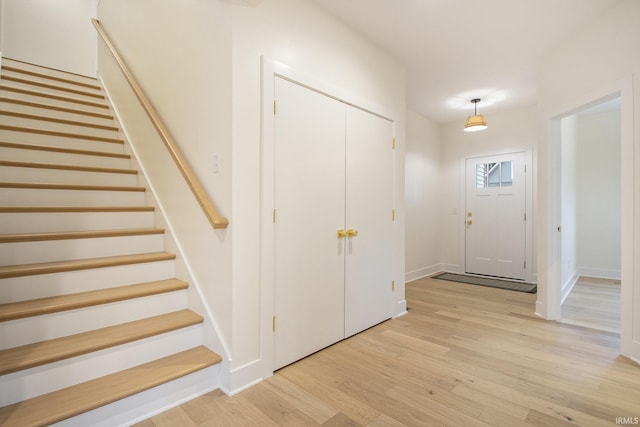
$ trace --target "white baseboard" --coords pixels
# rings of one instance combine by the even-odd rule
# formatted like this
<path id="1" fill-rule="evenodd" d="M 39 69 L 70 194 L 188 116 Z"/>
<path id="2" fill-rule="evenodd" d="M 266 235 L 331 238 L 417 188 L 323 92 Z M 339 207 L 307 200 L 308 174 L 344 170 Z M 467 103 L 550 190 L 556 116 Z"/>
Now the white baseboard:
<path id="1" fill-rule="evenodd" d="M 571 292 L 578 280 L 579 276 L 577 273 L 574 273 L 572 277 L 564 284 L 562 285 L 561 296 L 561 300 L 560 304 L 562 305 L 565 301 L 568 296 Z"/>
<path id="2" fill-rule="evenodd" d="M 426 277 L 427 277 L 441 271 L 441 264 L 436 264 L 434 265 L 425 267 L 405 273 L 405 283 L 406 283 Z"/>
<path id="3" fill-rule="evenodd" d="M 613 269 L 590 268 L 588 267 L 578 267 L 577 270 L 579 276 L 583 276 L 599 278 L 615 280 L 621 280 L 621 270 Z"/>
<path id="4" fill-rule="evenodd" d="M 546 315 L 546 311 L 542 302 L 543 301 L 538 300 L 536 301 L 535 310 L 535 315 L 543 319 L 547 319 L 548 320 Z"/>
<path id="5" fill-rule="evenodd" d="M 393 319 L 404 315 L 407 314 L 407 303 L 406 299 L 403 299 L 403 300 L 396 303 L 396 309 L 393 315 Z"/>
<path id="6" fill-rule="evenodd" d="M 229 396 L 232 396 L 257 384 L 265 379 L 264 375 L 265 371 L 263 366 L 264 362 L 262 359 L 257 359 L 239 367 L 231 369 L 229 375 L 229 384 L 227 389 L 226 385 L 220 389 Z"/>
<path id="7" fill-rule="evenodd" d="M 435 264 L 430 266 L 425 267 L 405 273 L 405 283 L 431 276 L 437 273 L 445 272 L 458 273 L 464 273 L 459 265 L 453 264 Z"/>
<path id="8" fill-rule="evenodd" d="M 464 274 L 465 270 L 463 266 L 456 264 L 450 264 L 442 263 L 444 264 L 440 264 L 440 272 L 447 272 L 460 274 Z"/>

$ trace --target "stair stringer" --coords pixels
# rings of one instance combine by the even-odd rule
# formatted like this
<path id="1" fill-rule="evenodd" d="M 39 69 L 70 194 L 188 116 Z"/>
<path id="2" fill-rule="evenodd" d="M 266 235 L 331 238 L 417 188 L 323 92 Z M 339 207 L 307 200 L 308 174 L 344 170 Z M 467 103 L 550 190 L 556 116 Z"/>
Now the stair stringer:
<path id="1" fill-rule="evenodd" d="M 217 370 L 219 377 L 218 388 L 228 394 L 230 381 L 231 351 L 229 344 L 231 337 L 231 244 L 227 229 L 214 230 L 201 209 L 145 112 L 115 64 L 102 60 L 98 79 L 101 83 L 125 140 L 124 151 L 132 155 L 132 163 L 139 171 L 139 185 L 145 185 L 149 190 L 146 194 L 148 204 L 156 207 L 156 226 L 165 228 L 165 247 L 177 255 L 175 266 L 177 276 L 190 283 L 188 294 L 189 308 L 203 315 L 203 344 L 223 357 Z"/>

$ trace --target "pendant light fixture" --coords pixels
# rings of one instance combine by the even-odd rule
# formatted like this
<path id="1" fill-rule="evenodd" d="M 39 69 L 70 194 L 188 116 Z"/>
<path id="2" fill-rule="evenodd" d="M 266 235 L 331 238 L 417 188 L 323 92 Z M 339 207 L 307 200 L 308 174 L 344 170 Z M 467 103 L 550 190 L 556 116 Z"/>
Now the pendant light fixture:
<path id="1" fill-rule="evenodd" d="M 483 115 L 477 115 L 477 103 L 482 100 L 478 98 L 470 100 L 474 105 L 474 116 L 469 116 L 464 127 L 464 131 L 471 132 L 487 129 L 487 123 Z"/>

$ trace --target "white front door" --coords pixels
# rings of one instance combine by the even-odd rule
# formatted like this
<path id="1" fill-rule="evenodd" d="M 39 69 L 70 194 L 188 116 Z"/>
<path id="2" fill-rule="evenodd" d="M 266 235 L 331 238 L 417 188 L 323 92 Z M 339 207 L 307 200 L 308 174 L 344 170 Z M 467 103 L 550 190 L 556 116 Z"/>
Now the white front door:
<path id="1" fill-rule="evenodd" d="M 275 306 L 274 369 L 277 369 L 338 341 L 344 337 L 344 240 L 337 237 L 336 231 L 345 227 L 345 105 L 333 99 L 283 79 L 275 77 L 275 93 L 278 104 L 275 120 L 275 198 L 274 227 L 275 287 L 274 292 Z"/>
<path id="2" fill-rule="evenodd" d="M 526 264 L 525 236 L 526 230 L 526 190 L 525 153 L 500 155 L 466 159 L 466 207 L 465 218 L 466 264 L 465 269 L 467 273 L 486 275 L 524 280 Z"/>
<path id="3" fill-rule="evenodd" d="M 346 123 L 346 227 L 358 232 L 357 236 L 348 237 L 346 241 L 345 336 L 350 336 L 391 317 L 392 313 L 392 287 L 393 221 L 392 215 L 393 203 L 393 122 L 348 105 Z"/>

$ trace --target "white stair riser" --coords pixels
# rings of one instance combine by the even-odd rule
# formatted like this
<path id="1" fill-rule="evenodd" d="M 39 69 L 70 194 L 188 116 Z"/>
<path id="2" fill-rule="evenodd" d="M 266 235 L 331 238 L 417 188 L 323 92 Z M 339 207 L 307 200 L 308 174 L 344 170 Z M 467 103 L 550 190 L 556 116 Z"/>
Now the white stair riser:
<path id="1" fill-rule="evenodd" d="M 0 395 L 0 405 L 4 406 L 100 377 L 182 351 L 198 346 L 201 342 L 201 325 L 195 325 L 190 327 L 110 348 L 53 363 L 48 365 L 6 375 L 0 378 L 0 387 L 3 391 Z"/>
<path id="2" fill-rule="evenodd" d="M 142 206 L 144 203 L 144 192 L 134 191 L 100 191 L 78 190 L 53 190 L 31 189 L 0 188 L 0 206 Z"/>
<path id="3" fill-rule="evenodd" d="M 64 153 L 39 150 L 15 148 L 0 147 L 0 156 L 3 160 L 48 163 L 63 164 L 94 167 L 117 168 L 129 168 L 131 163 L 131 159 L 127 158 Z"/>
<path id="4" fill-rule="evenodd" d="M 96 151 L 108 153 L 124 153 L 124 144 L 116 142 L 102 141 L 97 141 L 81 138 L 45 135 L 37 133 L 16 131 L 0 130 L 0 140 L 6 142 L 22 144 L 27 144 L 50 147 L 54 147 L 70 149 Z"/>
<path id="5" fill-rule="evenodd" d="M 177 292 L 161 294 L 91 307 L 46 315 L 9 321 L 0 323 L 1 350 L 66 336 L 137 320 L 185 309 L 187 305 L 186 290 Z"/>
<path id="6" fill-rule="evenodd" d="M 49 183 L 72 184 L 99 185 L 133 186 L 137 186 L 138 174 L 120 173 L 90 172 L 85 171 L 29 167 L 5 166 L 0 166 L 0 181 L 7 182 L 28 182 Z"/>
<path id="7" fill-rule="evenodd" d="M 36 118 L 29 118 L 17 117 L 0 114 L 0 124 L 8 126 L 14 126 L 24 128 L 58 132 L 63 132 L 84 135 L 108 138 L 121 138 L 117 129 L 103 129 L 90 126 L 85 126 L 86 123 L 82 119 L 74 121 L 80 124 L 68 124 Z M 112 124 L 107 126 L 113 127 Z"/>
<path id="8" fill-rule="evenodd" d="M 0 213 L 0 233 L 27 233 L 73 231 L 83 231 L 107 229 L 146 228 L 154 226 L 154 212 L 62 212 L 58 213 Z"/>
<path id="9" fill-rule="evenodd" d="M 96 79 L 89 76 L 84 76 L 65 72 L 53 69 L 41 67 L 36 65 L 31 64 L 14 60 L 3 56 L 2 61 L 2 67 L 10 66 L 24 70 L 31 71 L 55 77 L 62 78 L 69 80 L 72 80 L 89 84 L 96 84 Z"/>
<path id="10" fill-rule="evenodd" d="M 90 115 L 54 110 L 56 109 L 42 108 L 33 106 L 29 106 L 13 103 L 0 101 L 0 110 L 9 111 L 20 113 L 53 118 L 63 120 L 78 121 L 90 124 L 93 124 L 105 126 L 118 126 L 113 118 L 109 118 L 95 117 Z M 110 111 L 105 111 L 100 113 L 101 114 L 111 115 Z M 44 101 L 39 104 L 52 105 L 52 103 Z M 15 96 L 5 96 L 9 98 L 19 99 Z M 74 109 L 83 111 L 82 107 Z"/>
<path id="11" fill-rule="evenodd" d="M 0 96 L 15 98 L 31 102 L 45 103 L 58 106 L 63 108 L 82 109 L 86 111 L 102 114 L 110 112 L 109 108 L 99 100 L 97 102 L 90 101 L 90 104 L 86 104 L 75 102 L 72 97 L 65 96 L 62 98 L 70 98 L 66 100 L 53 99 L 49 97 L 36 94 L 24 94 L 10 89 L 14 86 L 4 83 L 0 80 L 1 87 L 0 88 Z"/>
<path id="12" fill-rule="evenodd" d="M 168 260 L 159 262 L 128 265 L 39 275 L 5 278 L 0 280 L 0 301 L 7 303 L 81 292 L 167 279 L 175 277 L 174 260 Z"/>
<path id="13" fill-rule="evenodd" d="M 8 77 L 31 81 L 31 82 L 55 86 L 73 90 L 80 90 L 84 92 L 99 94 L 103 94 L 100 88 L 90 87 L 59 80 L 28 74 L 17 71 L 3 69 L 1 74 L 2 78 Z M 89 83 L 96 87 L 98 83 Z M 67 77 L 62 77 L 66 80 L 72 80 Z M 17 68 L 24 69 L 19 67 L 14 67 Z M 44 74 L 39 72 L 38 72 L 40 74 Z"/>
<path id="14" fill-rule="evenodd" d="M 135 422 L 141 422 L 159 413 L 219 388 L 220 365 L 218 364 L 135 395 L 96 409 L 53 425 L 50 427 L 84 427 L 88 426 L 97 427 L 127 426 Z"/>
<path id="15" fill-rule="evenodd" d="M 129 236 L 98 238 L 78 239 L 4 243 L 0 244 L 0 266 L 20 265 L 27 264 L 113 256 L 157 252 L 162 251 L 164 246 L 162 233 L 153 235 Z"/>
<path id="16" fill-rule="evenodd" d="M 98 104 L 104 104 L 105 102 L 104 95 L 100 94 L 103 97 L 99 97 L 83 94 L 86 93 L 94 94 L 95 92 L 90 90 L 82 91 L 84 93 L 73 93 L 60 89 L 42 87 L 34 84 L 3 80 L 2 82 L 5 86 L 32 91 L 36 91 L 39 93 L 65 97 L 66 98 L 71 98 L 74 100 L 90 102 Z M 27 81 L 31 79 L 23 79 Z"/>

